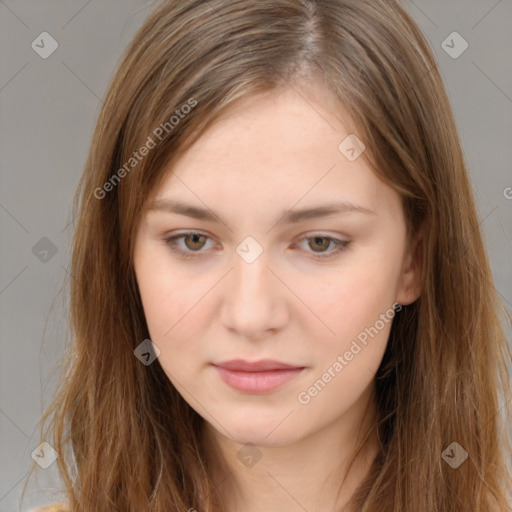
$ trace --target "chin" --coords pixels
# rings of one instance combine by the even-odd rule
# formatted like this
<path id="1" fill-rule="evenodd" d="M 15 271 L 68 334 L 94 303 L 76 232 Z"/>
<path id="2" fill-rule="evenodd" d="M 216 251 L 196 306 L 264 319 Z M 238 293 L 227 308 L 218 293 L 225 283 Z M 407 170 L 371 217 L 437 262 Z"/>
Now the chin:
<path id="1" fill-rule="evenodd" d="M 223 435 L 227 437 L 232 441 L 243 445 L 248 444 L 264 447 L 273 447 L 286 446 L 295 442 L 302 437 L 301 433 L 295 424 L 291 422 L 284 426 L 287 420 L 281 423 L 286 413 L 275 420 L 274 419 L 266 421 L 261 420 L 256 422 L 254 419 L 242 422 L 238 421 L 230 424 L 226 423 L 223 424 L 229 433 L 229 437 L 224 430 Z"/>
<path id="2" fill-rule="evenodd" d="M 285 435 L 283 436 L 267 435 L 272 429 L 270 428 L 264 432 L 255 432 L 251 429 L 244 429 L 238 432 L 230 439 L 234 442 L 243 445 L 252 445 L 260 447 L 277 447 L 286 446 L 294 442 L 294 440 Z"/>

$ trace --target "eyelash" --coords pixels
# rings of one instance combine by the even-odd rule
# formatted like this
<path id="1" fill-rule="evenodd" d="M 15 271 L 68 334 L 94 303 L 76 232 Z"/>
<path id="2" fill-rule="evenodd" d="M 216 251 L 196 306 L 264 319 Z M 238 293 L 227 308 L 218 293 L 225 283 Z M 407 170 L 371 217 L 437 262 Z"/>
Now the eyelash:
<path id="1" fill-rule="evenodd" d="M 188 259 L 199 257 L 202 250 L 195 251 L 185 250 L 177 248 L 177 240 L 186 238 L 193 235 L 204 236 L 207 240 L 211 240 L 211 238 L 200 232 L 191 231 L 171 236 L 164 239 L 171 251 L 178 253 L 181 258 Z M 326 239 L 335 244 L 335 248 L 329 252 L 317 253 L 312 252 L 311 254 L 314 259 L 323 260 L 333 257 L 347 249 L 350 243 L 349 241 L 321 235 L 315 235 L 302 238 L 300 241 L 318 238 Z"/>

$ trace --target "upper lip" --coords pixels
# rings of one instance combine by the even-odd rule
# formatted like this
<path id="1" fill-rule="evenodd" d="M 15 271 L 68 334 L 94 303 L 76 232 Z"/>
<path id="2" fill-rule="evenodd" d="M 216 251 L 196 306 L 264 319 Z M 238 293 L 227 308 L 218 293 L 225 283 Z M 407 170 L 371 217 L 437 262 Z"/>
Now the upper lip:
<path id="1" fill-rule="evenodd" d="M 230 370 L 247 371 L 265 371 L 285 369 L 293 369 L 302 368 L 304 367 L 284 363 L 276 360 L 266 359 L 252 362 L 241 359 L 232 359 L 234 360 L 225 361 L 213 364 L 216 366 Z"/>

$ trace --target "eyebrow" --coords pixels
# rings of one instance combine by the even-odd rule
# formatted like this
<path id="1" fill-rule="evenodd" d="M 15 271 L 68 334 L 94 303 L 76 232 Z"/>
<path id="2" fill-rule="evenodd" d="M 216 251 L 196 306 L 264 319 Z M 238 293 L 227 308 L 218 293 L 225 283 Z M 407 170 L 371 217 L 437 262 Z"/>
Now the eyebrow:
<path id="1" fill-rule="evenodd" d="M 339 202 L 309 208 L 293 210 L 283 210 L 280 217 L 281 221 L 288 224 L 297 223 L 306 220 L 326 217 L 328 216 L 353 213 L 375 214 L 375 212 L 365 207 L 348 202 Z M 186 216 L 200 220 L 226 224 L 221 217 L 214 213 L 211 209 L 199 207 L 169 199 L 162 199 L 153 201 L 144 209 L 148 211 L 158 211 Z"/>

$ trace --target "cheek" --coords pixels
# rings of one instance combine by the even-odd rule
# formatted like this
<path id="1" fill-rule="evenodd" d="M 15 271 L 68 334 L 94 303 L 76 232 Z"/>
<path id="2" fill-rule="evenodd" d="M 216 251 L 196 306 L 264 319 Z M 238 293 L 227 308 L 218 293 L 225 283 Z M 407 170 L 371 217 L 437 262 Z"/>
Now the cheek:
<path id="1" fill-rule="evenodd" d="M 201 307 L 197 303 L 202 294 L 196 283 L 191 283 L 189 279 L 182 277 L 175 271 L 171 272 L 169 268 L 161 264 L 154 258 L 141 254 L 135 265 L 138 286 L 142 301 L 145 316 L 152 340 L 158 345 L 158 340 L 164 340 L 171 337 L 180 324 L 187 320 L 188 313 L 196 307 Z"/>
<path id="2" fill-rule="evenodd" d="M 380 332 L 374 339 L 385 342 L 389 333 L 390 321 L 387 317 L 383 327 L 380 320 L 382 314 L 393 315 L 392 307 L 395 300 L 399 273 L 395 257 L 388 254 L 386 259 L 380 258 L 358 258 L 358 261 L 339 269 L 337 273 L 331 274 L 329 279 L 322 282 L 319 286 L 311 287 L 308 295 L 313 311 L 318 315 L 316 320 L 312 317 L 312 321 L 318 322 L 318 318 L 322 320 L 325 334 L 322 336 L 333 350 L 341 350 L 348 349 L 352 340 L 356 339 L 359 334 L 364 342 L 364 333 L 378 322 L 377 327 Z"/>
<path id="3" fill-rule="evenodd" d="M 312 375 L 303 386 L 297 397 L 299 404 L 307 405 L 310 416 L 321 417 L 326 422 L 333 420 L 353 405 L 372 382 L 385 352 L 394 315 L 392 307 L 395 294 L 393 268 L 386 269 L 363 265 L 346 272 L 340 272 L 337 278 L 319 288 L 313 298 L 313 302 L 319 309 L 319 316 L 333 332 L 324 329 L 321 336 L 317 336 L 311 353 L 314 363 Z M 311 324 L 310 332 L 314 332 Z"/>
<path id="4" fill-rule="evenodd" d="M 208 337 L 206 334 L 212 323 L 211 304 L 208 300 L 208 293 L 213 290 L 219 279 L 215 274 L 201 279 L 195 279 L 192 274 L 183 275 L 178 268 L 170 266 L 168 260 L 160 261 L 154 255 L 154 251 L 140 254 L 135 265 L 136 275 L 150 338 L 160 350 L 159 363 L 175 387 L 182 393 L 193 387 L 190 380 L 197 370 L 198 357 L 208 349 L 202 345 Z M 181 383 L 187 383 L 185 389 L 181 389 Z"/>
<path id="5" fill-rule="evenodd" d="M 195 334 L 202 329 L 200 319 L 202 315 L 200 298 L 203 293 L 185 280 L 170 277 L 157 272 L 145 272 L 141 270 L 139 274 L 140 279 L 139 287 L 150 338 L 160 350 L 159 363 L 175 387 L 183 394 L 187 391 L 181 388 L 181 383 L 188 382 L 193 371 L 200 350 L 197 343 L 200 338 Z"/>

